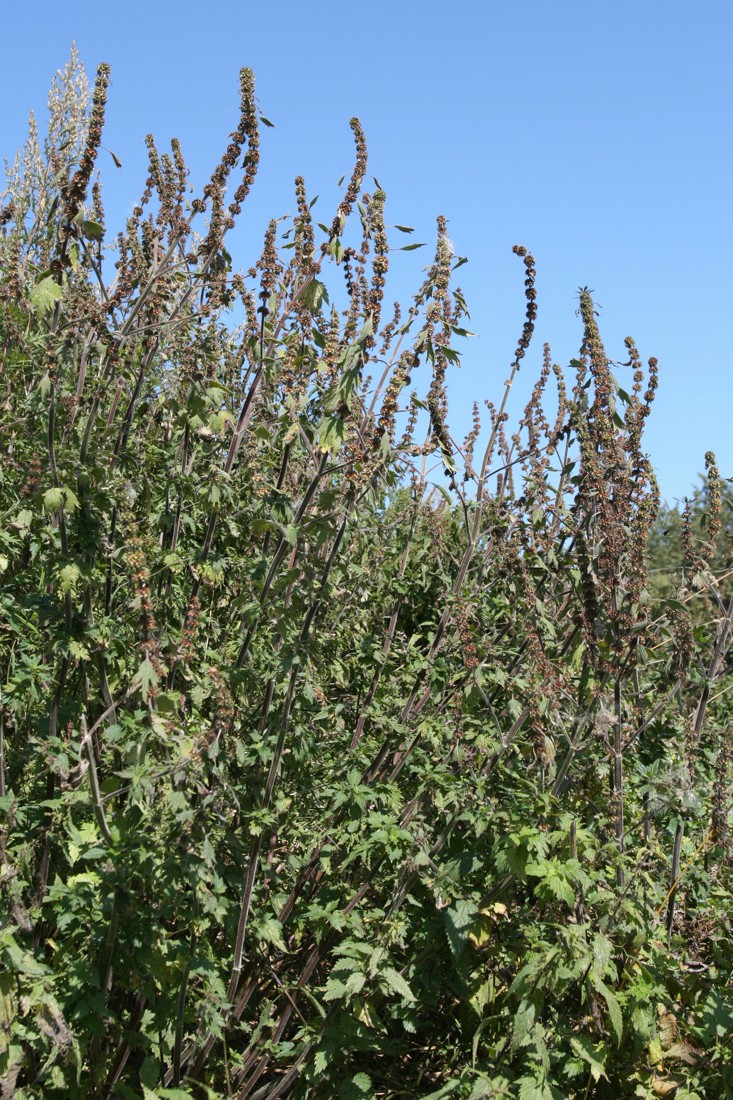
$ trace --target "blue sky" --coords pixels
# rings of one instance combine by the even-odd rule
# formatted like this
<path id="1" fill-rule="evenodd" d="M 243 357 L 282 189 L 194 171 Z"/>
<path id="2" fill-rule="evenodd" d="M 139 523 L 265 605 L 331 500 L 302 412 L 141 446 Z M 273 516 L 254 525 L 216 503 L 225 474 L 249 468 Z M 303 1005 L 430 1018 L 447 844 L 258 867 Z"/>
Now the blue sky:
<path id="1" fill-rule="evenodd" d="M 111 228 L 134 203 L 146 177 L 144 135 L 153 132 L 161 148 L 178 135 L 198 186 L 204 184 L 237 120 L 239 67 L 253 67 L 262 111 L 276 126 L 263 134 L 262 166 L 253 201 L 230 245 L 236 265 L 249 266 L 267 218 L 292 211 L 292 178 L 303 173 L 325 222 L 338 198 L 337 180 L 352 167 L 351 115 L 359 115 L 368 137 L 371 170 L 388 194 L 387 221 L 415 226 L 415 238 L 433 243 L 436 214 L 446 214 L 457 254 L 469 256 L 460 278 L 478 337 L 465 348 L 462 367 L 450 380 L 451 426 L 457 436 L 467 430 L 472 400 L 499 397 L 523 319 L 522 267 L 510 250 L 515 242 L 529 246 L 537 259 L 539 303 L 536 343 L 523 368 L 525 388 L 540 365 L 543 340 L 550 341 L 554 359 L 564 366 L 578 350 L 577 287 L 594 289 L 608 354 L 624 360 L 623 337 L 633 334 L 643 358 L 658 356 L 662 381 L 645 440 L 669 503 L 692 490 L 709 447 L 716 451 L 722 476 L 733 477 L 731 312 L 732 175 L 733 9 L 728 0 L 640 0 L 595 4 L 575 0 L 393 3 L 230 3 L 218 0 L 198 5 L 132 0 L 123 5 L 39 0 L 6 14 L 0 80 L 2 155 L 11 156 L 24 138 L 29 108 L 42 114 L 48 85 L 75 40 L 90 77 L 103 59 L 113 67 L 105 142 L 123 162 L 122 173 L 101 161 Z M 392 296 L 405 298 L 429 256 L 419 251 L 394 256 Z"/>

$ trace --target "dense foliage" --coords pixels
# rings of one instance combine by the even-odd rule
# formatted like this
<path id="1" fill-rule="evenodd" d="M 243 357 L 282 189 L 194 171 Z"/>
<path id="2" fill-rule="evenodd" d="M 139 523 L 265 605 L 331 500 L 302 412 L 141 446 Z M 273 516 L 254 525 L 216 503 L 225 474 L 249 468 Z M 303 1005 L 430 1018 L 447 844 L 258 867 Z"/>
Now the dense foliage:
<path id="1" fill-rule="evenodd" d="M 642 438 L 657 380 L 628 339 L 627 388 L 612 375 L 589 291 L 579 292 L 579 357 L 561 372 L 547 348 L 532 396 L 515 430 L 507 423 L 507 397 L 532 339 L 536 316 L 535 259 L 520 246 L 527 315 L 505 391 L 460 445 L 449 433 L 445 379 L 466 333 L 456 259 L 440 218 L 435 255 L 411 303 L 385 308 L 389 251 L 382 189 L 367 190 L 365 139 L 355 119 L 356 163 L 332 222 L 315 224 L 303 179 L 295 180 L 295 215 L 268 228 L 262 252 L 245 274 L 235 273 L 225 242 L 256 177 L 259 116 L 250 70 L 241 71 L 241 120 L 201 197 L 193 197 L 179 144 L 162 154 L 149 136 L 149 180 L 121 235 L 107 245 L 97 164 L 109 71 L 100 65 L 92 97 L 74 56 L 52 87 L 48 138 L 35 130 L 10 170 L 0 215 L 0 685 L 0 879 L 7 907 L 0 933 L 0 1095 L 4 1097 L 518 1097 L 523 1100 L 672 1096 L 733 1097 L 729 653 L 732 606 L 720 533 L 723 494 L 712 454 L 705 491 L 679 524 L 679 552 L 655 524 L 659 499 Z M 656 564 L 649 584 L 647 544 L 651 531 Z"/>

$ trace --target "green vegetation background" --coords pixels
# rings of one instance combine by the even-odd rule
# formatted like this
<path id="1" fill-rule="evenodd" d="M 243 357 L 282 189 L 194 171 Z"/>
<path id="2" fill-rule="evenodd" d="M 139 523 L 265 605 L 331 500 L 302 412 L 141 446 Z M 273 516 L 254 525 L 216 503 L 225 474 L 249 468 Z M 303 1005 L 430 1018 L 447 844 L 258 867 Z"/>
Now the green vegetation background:
<path id="1" fill-rule="evenodd" d="M 0 881 L 6 905 L 0 930 L 0 1096 L 59 1098 L 510 1097 L 531 1100 L 674 1096 L 679 1100 L 733 1097 L 731 904 L 730 495 L 708 454 L 706 482 L 683 513 L 663 512 L 642 440 L 658 373 L 627 340 L 626 389 L 611 372 L 589 291 L 579 292 L 579 356 L 561 371 L 548 348 L 525 414 L 508 423 L 507 396 L 535 332 L 535 259 L 519 246 L 527 314 L 507 383 L 464 442 L 451 437 L 444 380 L 459 358 L 468 317 L 443 219 L 423 283 L 401 309 L 384 301 L 391 247 L 411 246 L 407 227 L 384 227 L 385 193 L 370 184 L 364 135 L 354 119 L 356 163 L 332 222 L 315 225 L 304 181 L 295 181 L 296 214 L 269 227 L 261 255 L 240 273 L 225 244 L 257 174 L 259 113 L 250 70 L 241 72 L 241 120 L 202 194 L 192 193 L 178 143 L 161 153 L 151 136 L 146 191 L 117 239 L 108 238 L 97 171 L 109 72 L 101 65 L 92 95 L 76 56 L 52 86 L 48 136 L 32 127 L 0 205 Z"/>

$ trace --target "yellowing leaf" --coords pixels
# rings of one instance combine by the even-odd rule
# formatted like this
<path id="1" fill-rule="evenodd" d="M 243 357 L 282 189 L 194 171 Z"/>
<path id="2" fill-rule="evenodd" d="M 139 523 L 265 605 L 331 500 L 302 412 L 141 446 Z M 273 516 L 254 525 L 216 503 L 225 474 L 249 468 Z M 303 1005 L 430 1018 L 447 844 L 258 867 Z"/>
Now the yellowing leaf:
<path id="1" fill-rule="evenodd" d="M 685 1083 L 681 1077 L 671 1076 L 668 1077 L 654 1076 L 651 1083 L 652 1092 L 659 1097 L 672 1097 L 680 1086 Z"/>
<path id="2" fill-rule="evenodd" d="M 491 941 L 493 934 L 493 927 L 491 921 L 483 917 L 477 924 L 474 929 L 469 935 L 469 941 L 475 948 L 479 950 L 483 948 Z"/>
<path id="3" fill-rule="evenodd" d="M 668 1051 L 674 1042 L 679 1030 L 675 1015 L 660 1003 L 657 1008 L 659 1037 L 663 1049 Z"/>
<path id="4" fill-rule="evenodd" d="M 680 1039 L 672 1045 L 667 1053 L 667 1057 L 684 1062 L 689 1065 L 695 1065 L 699 1060 L 700 1052 L 684 1039 Z"/>

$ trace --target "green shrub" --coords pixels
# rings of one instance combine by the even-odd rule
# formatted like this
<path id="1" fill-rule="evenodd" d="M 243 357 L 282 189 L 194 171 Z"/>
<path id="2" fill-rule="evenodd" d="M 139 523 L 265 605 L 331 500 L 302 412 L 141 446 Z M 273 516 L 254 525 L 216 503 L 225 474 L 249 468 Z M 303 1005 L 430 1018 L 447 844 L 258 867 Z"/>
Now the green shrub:
<path id="1" fill-rule="evenodd" d="M 366 192 L 366 145 L 355 119 L 356 164 L 332 222 L 315 225 L 304 182 L 296 179 L 296 214 L 269 226 L 261 255 L 243 275 L 235 272 L 225 244 L 257 173 L 259 117 L 250 70 L 241 71 L 241 119 L 202 196 L 192 199 L 179 144 L 162 154 L 149 136 L 149 180 L 122 233 L 108 246 L 99 182 L 93 181 L 110 71 L 101 65 L 91 101 L 76 57 L 54 84 L 48 140 L 32 135 L 10 172 L 0 218 L 0 481 L 1 878 L 8 914 L 0 932 L 3 1097 L 557 1097 L 733 1097 L 729 839 L 731 730 L 725 665 L 731 618 L 704 544 L 688 554 L 679 586 L 649 599 L 645 548 L 659 502 L 641 437 L 656 385 L 656 362 L 645 372 L 631 340 L 629 392 L 612 376 L 588 290 L 580 290 L 582 345 L 567 382 L 548 352 L 520 424 L 507 427 L 506 399 L 533 336 L 536 313 L 535 260 L 521 247 L 527 315 L 505 393 L 461 445 L 449 433 L 445 381 L 465 334 L 466 306 L 453 278 L 459 266 L 440 218 L 435 255 L 411 303 L 385 310 L 389 255 L 383 191 Z M 719 522 L 719 478 L 710 458 L 709 524 Z M 557 415 L 545 414 L 548 385 L 557 384 Z"/>

